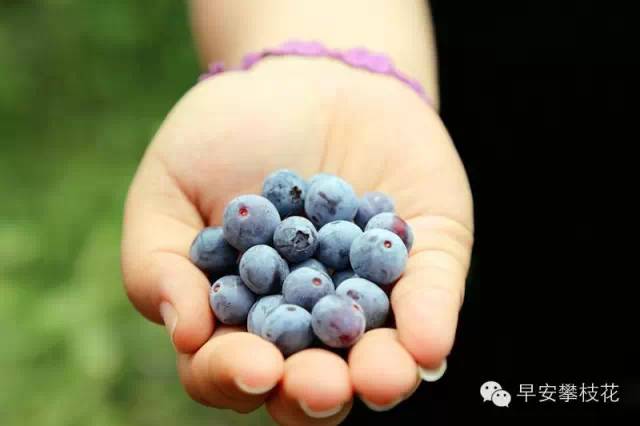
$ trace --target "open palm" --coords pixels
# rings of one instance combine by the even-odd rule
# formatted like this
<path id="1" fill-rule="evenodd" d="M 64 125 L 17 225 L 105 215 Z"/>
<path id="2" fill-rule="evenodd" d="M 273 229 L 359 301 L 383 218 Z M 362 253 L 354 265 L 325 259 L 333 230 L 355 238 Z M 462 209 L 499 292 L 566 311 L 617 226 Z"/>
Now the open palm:
<path id="1" fill-rule="evenodd" d="M 354 392 L 374 408 L 389 408 L 411 395 L 420 382 L 419 367 L 440 369 L 452 346 L 468 267 L 473 232 L 471 196 L 462 164 L 437 114 L 416 95 L 397 81 L 321 60 L 279 58 L 266 61 L 249 72 L 224 74 L 201 83 L 182 99 L 167 118 L 146 153 L 130 189 L 125 214 L 122 259 L 126 288 L 133 303 L 147 318 L 167 325 L 178 354 L 178 371 L 186 390 L 194 399 L 208 405 L 248 412 L 265 403 L 273 418 L 281 424 L 337 424 L 349 411 Z M 385 328 L 370 331 L 350 350 L 348 363 L 334 353 L 320 349 L 306 349 L 284 360 L 275 346 L 243 330 L 216 323 L 208 304 L 209 281 L 187 258 L 192 238 L 206 225 L 220 225 L 225 203 L 243 193 L 260 193 L 263 177 L 277 168 L 289 168 L 306 177 L 322 171 L 337 174 L 351 183 L 359 194 L 377 189 L 393 196 L 398 214 L 407 219 L 415 233 L 415 241 L 405 273 L 390 295 L 398 330 Z"/>

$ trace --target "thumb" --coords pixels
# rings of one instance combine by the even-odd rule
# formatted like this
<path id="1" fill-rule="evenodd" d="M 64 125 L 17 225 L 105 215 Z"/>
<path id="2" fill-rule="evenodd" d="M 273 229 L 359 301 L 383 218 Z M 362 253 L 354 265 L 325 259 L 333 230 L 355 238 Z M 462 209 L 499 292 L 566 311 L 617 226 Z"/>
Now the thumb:
<path id="1" fill-rule="evenodd" d="M 186 195 L 178 188 L 159 162 L 147 157 L 143 162 L 130 188 L 125 207 L 121 259 L 124 282 L 127 293 L 134 306 L 146 317 L 157 323 L 164 323 L 175 347 L 178 352 L 191 353 L 200 348 L 212 335 L 214 328 L 214 319 L 208 302 L 209 280 L 189 259 L 188 251 L 192 241 L 203 226 L 201 217 Z"/>
<path id="2" fill-rule="evenodd" d="M 414 230 L 416 243 L 409 259 L 405 274 L 392 291 L 391 300 L 396 319 L 399 339 L 405 348 L 409 351 L 420 366 L 427 369 L 440 367 L 453 346 L 459 310 L 463 300 L 465 281 L 470 259 L 472 243 L 472 231 L 458 222 L 442 216 L 420 216 L 408 222 Z"/>

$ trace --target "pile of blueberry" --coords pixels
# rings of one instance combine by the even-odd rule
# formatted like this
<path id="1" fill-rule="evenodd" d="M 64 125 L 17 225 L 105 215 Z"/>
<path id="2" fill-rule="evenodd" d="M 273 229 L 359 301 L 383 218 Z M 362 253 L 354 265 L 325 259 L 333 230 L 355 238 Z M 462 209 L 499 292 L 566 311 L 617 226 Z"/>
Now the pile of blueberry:
<path id="1" fill-rule="evenodd" d="M 246 325 L 247 330 L 275 344 L 286 357 L 319 341 L 332 348 L 346 348 L 352 346 L 366 330 L 381 327 L 386 323 L 390 307 L 388 293 L 392 285 L 403 273 L 413 241 L 413 232 L 404 220 L 394 214 L 394 202 L 385 193 L 369 192 L 358 198 L 352 186 L 338 176 L 324 173 L 314 176 L 307 182 L 291 170 L 278 170 L 265 178 L 262 195 L 242 195 L 232 200 L 225 208 L 222 227 L 207 227 L 197 235 L 190 249 L 190 258 L 213 282 L 209 294 L 210 305 L 219 322 L 230 325 Z"/>

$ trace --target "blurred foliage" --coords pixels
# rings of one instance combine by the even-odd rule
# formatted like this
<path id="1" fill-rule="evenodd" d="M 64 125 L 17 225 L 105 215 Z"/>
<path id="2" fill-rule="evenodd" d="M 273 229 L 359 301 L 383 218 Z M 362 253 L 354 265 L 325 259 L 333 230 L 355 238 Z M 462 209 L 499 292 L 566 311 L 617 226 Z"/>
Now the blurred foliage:
<path id="1" fill-rule="evenodd" d="M 166 0 L 112 0 L 100 1 L 66 0 L 0 0 L 0 237 L 0 425 L 20 426 L 77 425 L 247 425 L 268 423 L 264 410 L 248 416 L 198 406 L 183 393 L 175 371 L 175 357 L 164 329 L 146 321 L 132 309 L 122 289 L 119 265 L 119 246 L 122 206 L 128 185 L 148 141 L 174 102 L 193 84 L 199 70 L 190 39 L 185 3 Z"/>

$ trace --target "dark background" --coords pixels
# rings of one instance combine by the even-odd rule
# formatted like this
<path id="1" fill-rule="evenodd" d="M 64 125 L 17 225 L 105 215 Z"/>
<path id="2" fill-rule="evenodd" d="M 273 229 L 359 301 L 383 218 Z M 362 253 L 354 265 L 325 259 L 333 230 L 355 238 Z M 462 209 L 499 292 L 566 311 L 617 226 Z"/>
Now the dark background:
<path id="1" fill-rule="evenodd" d="M 638 121 L 637 99 L 631 86 L 640 75 L 638 63 L 639 38 L 630 31 L 638 25 L 638 14 L 615 2 L 542 1 L 476 2 L 437 0 L 432 2 L 438 46 L 443 118 L 467 168 L 475 200 L 476 240 L 474 256 L 456 342 L 445 375 L 438 383 L 423 385 L 415 396 L 389 413 L 367 413 L 359 403 L 350 423 L 378 420 L 400 424 L 451 424 L 500 417 L 516 422 L 525 418 L 580 417 L 578 425 L 638 422 L 640 418 L 640 382 L 636 280 L 632 270 L 634 250 L 624 247 L 635 240 L 631 236 L 635 224 L 628 211 L 637 191 L 622 189 L 631 182 L 626 163 L 636 157 L 623 153 L 639 139 L 631 124 Z M 619 384 L 619 403 L 541 402 L 516 397 L 520 384 L 582 384 Z M 497 408 L 490 402 L 482 403 L 479 388 L 487 380 L 498 381 L 513 397 L 509 408 Z"/>

